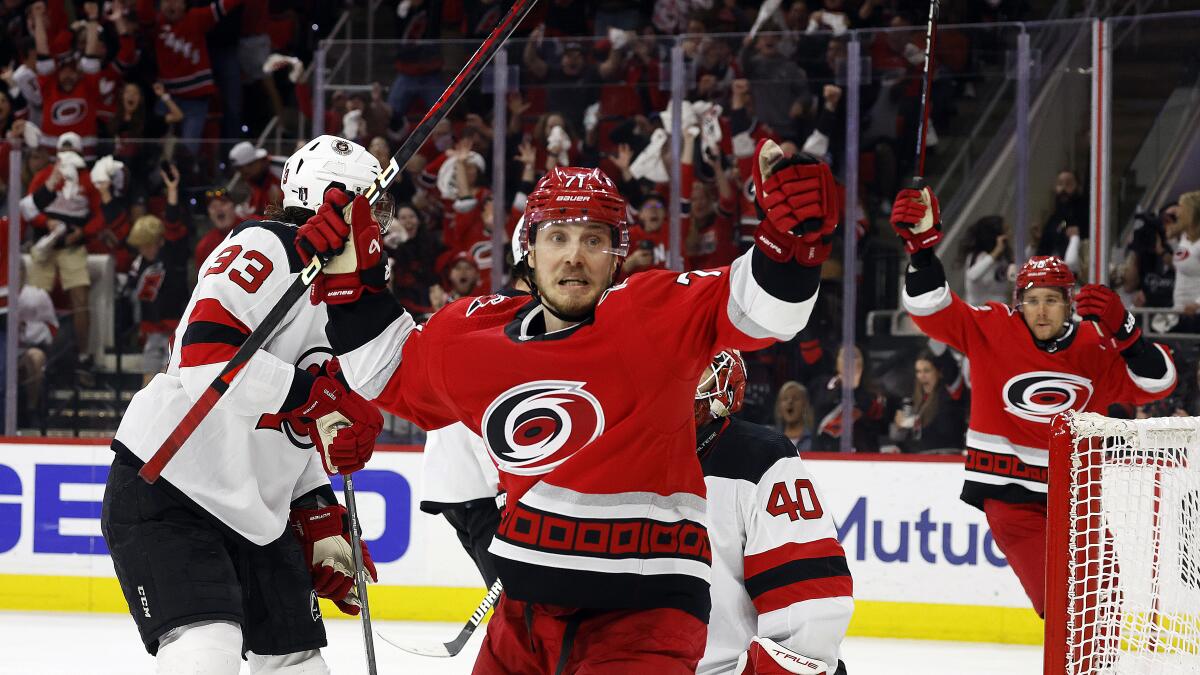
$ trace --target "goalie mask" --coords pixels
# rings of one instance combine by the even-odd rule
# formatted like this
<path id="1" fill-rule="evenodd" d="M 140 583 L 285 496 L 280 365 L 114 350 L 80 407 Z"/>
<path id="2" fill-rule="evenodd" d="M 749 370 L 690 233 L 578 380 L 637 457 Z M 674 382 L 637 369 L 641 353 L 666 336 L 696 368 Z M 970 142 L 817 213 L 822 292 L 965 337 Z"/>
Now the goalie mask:
<path id="1" fill-rule="evenodd" d="M 712 420 L 729 416 L 742 409 L 747 379 L 745 363 L 740 353 L 734 349 L 718 352 L 696 388 L 694 411 L 696 426 L 700 427 Z"/>
<path id="2" fill-rule="evenodd" d="M 361 145 L 337 136 L 323 135 L 309 142 L 285 161 L 281 181 L 284 208 L 295 207 L 315 211 L 322 202 L 328 188 L 339 188 L 356 195 L 365 193 L 382 170 L 378 160 Z M 385 191 L 371 208 L 376 221 L 385 232 L 394 215 L 394 202 L 390 194 Z"/>

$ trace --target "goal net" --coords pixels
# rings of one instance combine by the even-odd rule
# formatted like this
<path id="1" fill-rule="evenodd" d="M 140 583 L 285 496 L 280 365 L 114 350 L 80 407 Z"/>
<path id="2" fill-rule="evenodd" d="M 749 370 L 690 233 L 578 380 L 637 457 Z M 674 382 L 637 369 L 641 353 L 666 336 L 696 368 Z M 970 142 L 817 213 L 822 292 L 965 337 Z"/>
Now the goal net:
<path id="1" fill-rule="evenodd" d="M 1200 418 L 1179 417 L 1121 421 L 1088 412 L 1057 417 L 1051 431 L 1049 488 L 1045 673 L 1135 675 L 1200 674 L 1200 461 Z"/>

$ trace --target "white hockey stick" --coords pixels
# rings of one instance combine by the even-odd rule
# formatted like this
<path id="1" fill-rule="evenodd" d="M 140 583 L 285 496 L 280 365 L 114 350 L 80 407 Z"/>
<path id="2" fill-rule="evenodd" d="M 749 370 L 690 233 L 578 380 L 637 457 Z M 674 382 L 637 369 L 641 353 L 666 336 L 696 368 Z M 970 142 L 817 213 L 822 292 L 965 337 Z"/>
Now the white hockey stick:
<path id="1" fill-rule="evenodd" d="M 444 658 L 456 656 L 464 647 L 473 633 L 498 600 L 503 590 L 502 582 L 497 578 L 487 593 L 456 638 L 449 642 L 443 643 L 423 640 L 399 639 L 391 638 L 378 631 L 375 632 L 383 641 L 407 652 L 423 656 Z"/>

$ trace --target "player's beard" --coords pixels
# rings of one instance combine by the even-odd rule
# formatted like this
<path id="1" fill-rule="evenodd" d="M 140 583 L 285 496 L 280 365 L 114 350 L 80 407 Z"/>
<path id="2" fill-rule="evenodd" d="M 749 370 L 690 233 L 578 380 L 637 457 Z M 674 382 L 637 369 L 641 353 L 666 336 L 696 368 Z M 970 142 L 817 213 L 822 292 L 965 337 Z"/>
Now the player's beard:
<path id="1" fill-rule="evenodd" d="M 602 279 L 595 279 L 581 271 L 578 276 L 586 278 L 588 283 L 586 293 L 569 293 L 559 287 L 560 274 L 556 274 L 547 279 L 536 279 L 537 273 L 535 268 L 532 276 L 535 277 L 537 295 L 540 302 L 552 314 L 564 321 L 577 323 L 585 320 L 593 314 L 601 296 L 611 285 L 616 266 Z"/>

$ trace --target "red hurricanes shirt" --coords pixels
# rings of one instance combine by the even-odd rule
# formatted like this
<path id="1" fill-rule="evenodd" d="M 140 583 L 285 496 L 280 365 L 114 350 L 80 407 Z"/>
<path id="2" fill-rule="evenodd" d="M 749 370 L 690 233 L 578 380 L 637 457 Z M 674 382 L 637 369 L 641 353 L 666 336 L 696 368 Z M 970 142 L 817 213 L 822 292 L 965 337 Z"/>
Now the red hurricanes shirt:
<path id="1" fill-rule="evenodd" d="M 332 306 L 330 335 L 351 386 L 387 410 L 432 430 L 460 420 L 483 438 L 509 499 L 491 550 L 510 596 L 526 601 L 595 608 L 675 607 L 707 618 L 710 551 L 705 528 L 704 481 L 696 458 L 693 406 L 695 383 L 714 352 L 723 347 L 759 349 L 776 339 L 787 339 L 805 325 L 815 299 L 815 271 L 786 265 L 787 287 L 810 295 L 785 302 L 769 294 L 755 277 L 748 254 L 726 269 L 681 274 L 663 271 L 644 272 L 606 291 L 591 319 L 567 329 L 545 334 L 541 306 L 535 298 L 495 295 L 457 301 L 416 329 L 407 314 L 388 319 L 390 297 L 373 296 L 367 300 L 386 305 Z"/>
<path id="2" fill-rule="evenodd" d="M 924 334 L 946 343 L 966 355 L 970 361 L 971 405 L 967 438 L 967 477 L 962 496 L 966 502 L 981 507 L 985 498 L 1022 502 L 1045 500 L 1050 422 L 1055 415 L 1072 410 L 1105 413 L 1110 404 L 1119 402 L 1144 403 L 1167 396 L 1175 387 L 1176 373 L 1168 351 L 1162 345 L 1151 345 L 1167 356 L 1168 372 L 1157 381 L 1132 374 L 1119 352 L 1101 337 L 1092 321 L 1072 325 L 1053 353 L 1037 347 L 1020 313 L 998 302 L 979 306 L 968 305 L 944 284 L 934 290 L 910 297 L 907 287 L 903 295 L 904 306 Z"/>
<path id="3" fill-rule="evenodd" d="M 179 21 L 169 22 L 160 14 L 155 13 L 153 0 L 140 0 L 137 13 L 145 21 L 155 24 L 155 50 L 159 79 L 172 95 L 184 98 L 198 98 L 215 94 L 216 90 L 213 82 L 210 62 L 205 36 L 227 12 L 241 4 L 242 0 L 215 0 L 207 6 L 189 9 Z"/>

